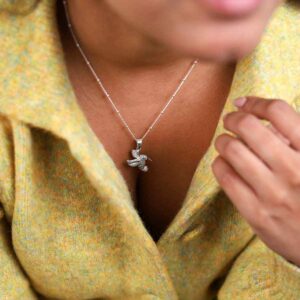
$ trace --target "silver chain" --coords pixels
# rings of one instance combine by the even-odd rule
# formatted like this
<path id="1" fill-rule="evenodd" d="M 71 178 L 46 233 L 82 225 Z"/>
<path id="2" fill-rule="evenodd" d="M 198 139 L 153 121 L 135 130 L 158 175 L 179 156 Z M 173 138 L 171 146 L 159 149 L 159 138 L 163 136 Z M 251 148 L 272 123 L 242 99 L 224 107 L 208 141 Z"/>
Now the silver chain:
<path id="1" fill-rule="evenodd" d="M 102 90 L 110 102 L 120 118 L 123 123 L 128 130 L 131 135 L 135 140 L 136 142 L 139 140 L 143 140 L 154 126 L 165 111 L 169 105 L 181 88 L 184 83 L 187 79 L 195 66 L 198 62 L 198 59 L 195 60 L 185 75 L 167 103 L 160 113 L 153 122 L 148 129 L 144 135 L 141 139 L 136 138 L 136 137 L 132 131 L 129 127 L 127 123 L 122 116 L 120 112 L 112 100 L 110 95 L 105 88 L 93 68 L 92 65 L 89 60 L 88 60 L 81 47 L 76 36 L 73 31 L 68 12 L 67 5 L 67 1 L 65 0 L 63 1 L 68 24 L 68 25 L 76 45 L 78 48 L 84 59 Z"/>
<path id="2" fill-rule="evenodd" d="M 192 64 L 187 72 L 172 95 L 163 109 L 150 126 L 142 138 L 138 139 L 129 127 L 127 123 L 122 116 L 120 112 L 112 100 L 109 94 L 103 85 L 83 51 L 73 30 L 70 19 L 67 7 L 67 1 L 63 0 L 64 7 L 68 25 L 69 29 L 77 47 L 82 55 L 87 65 L 91 71 L 102 90 L 105 95 L 110 102 L 114 109 L 129 132 L 136 142 L 136 149 L 131 150 L 131 154 L 134 159 L 127 160 L 127 164 L 131 167 L 137 167 L 144 172 L 148 172 L 148 166 L 145 164 L 148 159 L 152 161 L 152 159 L 146 155 L 140 153 L 142 145 L 143 140 L 154 126 L 165 111 L 191 73 L 195 66 L 198 62 L 198 59 L 194 60 Z"/>

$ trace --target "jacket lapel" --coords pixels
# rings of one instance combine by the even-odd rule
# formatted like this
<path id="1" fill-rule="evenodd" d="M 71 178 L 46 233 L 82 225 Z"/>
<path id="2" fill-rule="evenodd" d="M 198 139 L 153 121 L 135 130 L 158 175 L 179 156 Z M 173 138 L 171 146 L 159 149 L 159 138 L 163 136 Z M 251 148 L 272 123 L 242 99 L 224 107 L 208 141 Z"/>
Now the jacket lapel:
<path id="1" fill-rule="evenodd" d="M 55 21 L 55 8 L 56 0 L 39 1 L 39 7 L 29 14 L 16 20 L 16 16 L 7 16 L 5 22 L 0 21 L 5 26 L 0 27 L 0 35 L 10 34 L 5 41 L 3 52 L 9 59 L 5 61 L 4 72 L 0 74 L 0 103 L 0 113 L 8 117 L 25 123 L 29 126 L 40 128 L 50 132 L 57 137 L 66 141 L 73 156 L 82 167 L 87 177 L 97 192 L 101 201 L 107 201 L 107 205 L 111 206 L 117 221 L 123 224 L 124 233 L 134 235 L 139 244 L 130 246 L 139 248 L 143 245 L 144 256 L 151 260 L 153 265 L 157 270 L 157 278 L 159 278 L 159 284 L 165 288 L 163 292 L 175 298 L 176 293 L 169 275 L 154 241 L 146 230 L 132 203 L 128 189 L 122 176 L 89 126 L 85 117 L 78 105 L 68 77 L 64 61 L 62 48 L 59 38 Z M 33 26 L 29 22 L 32 17 Z M 17 33 L 22 29 L 22 35 Z"/>

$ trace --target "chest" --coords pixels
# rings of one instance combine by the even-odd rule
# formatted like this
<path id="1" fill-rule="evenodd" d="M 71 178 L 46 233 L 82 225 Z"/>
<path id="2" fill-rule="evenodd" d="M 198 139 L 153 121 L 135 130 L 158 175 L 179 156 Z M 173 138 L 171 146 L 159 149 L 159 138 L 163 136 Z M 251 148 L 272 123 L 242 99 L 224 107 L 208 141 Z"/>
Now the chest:
<path id="1" fill-rule="evenodd" d="M 100 90 L 78 52 L 71 47 L 73 41 L 63 38 L 62 43 L 66 54 L 66 64 L 69 75 L 78 103 L 84 114 L 89 125 L 99 141 L 104 147 L 109 158 L 113 160 L 115 166 L 121 174 L 130 192 L 132 201 L 147 229 L 155 241 L 162 235 L 179 210 L 185 198 L 196 168 L 209 146 L 222 110 L 224 106 L 235 69 L 235 65 L 221 66 L 205 65 L 197 66 L 182 89 L 152 129 L 143 140 L 141 153 L 150 157 L 152 161 L 147 160 L 148 172 L 143 172 L 136 168 L 128 166 L 127 160 L 132 159 L 131 150 L 136 148 L 136 143 L 107 99 Z M 106 75 L 105 86 L 111 95 L 123 118 L 137 138 L 143 137 L 145 133 L 164 107 L 178 84 L 173 73 L 168 74 L 174 78 L 174 85 L 164 71 L 153 72 L 130 76 L 120 73 L 109 76 L 110 68 L 105 71 L 102 64 L 97 73 L 103 81 L 102 73 Z"/>
<path id="2" fill-rule="evenodd" d="M 131 195 L 132 201 L 149 233 L 157 241 L 177 214 L 185 199 L 195 171 L 203 156 L 209 147 L 227 97 L 236 65 L 231 65 L 220 67 L 197 67 L 184 86 L 176 96 L 143 140 L 141 154 L 146 154 L 152 161 L 147 160 L 148 172 L 143 172 L 136 167 L 128 167 L 127 160 L 132 159 L 131 150 L 136 148 L 136 143 L 109 101 L 101 91 L 77 53 L 66 57 L 66 62 L 69 75 L 79 107 L 83 112 L 90 127 L 99 141 L 104 147 L 108 156 L 114 163 L 124 180 Z M 176 87 L 176 79 L 172 85 L 161 73 L 157 71 L 157 76 L 162 76 L 160 81 L 154 75 L 148 76 L 116 76 L 108 78 L 104 82 L 105 87 L 109 92 L 114 103 L 136 138 L 142 138 L 164 107 Z M 133 81 L 135 87 L 128 92 L 128 86 L 132 86 Z"/>
<path id="3" fill-rule="evenodd" d="M 210 144 L 226 97 L 218 99 L 212 98 L 200 99 L 193 101 L 181 96 L 179 103 L 170 106 L 167 112 L 163 115 L 143 141 L 141 153 L 149 156 L 153 161 L 147 160 L 148 172 L 142 172 L 137 168 L 129 167 L 125 160 L 133 158 L 130 152 L 137 145 L 116 114 L 112 113 L 114 109 L 105 101 L 87 104 L 78 92 L 78 102 L 91 128 L 123 177 L 130 192 L 134 204 L 145 226 L 155 241 L 157 241 L 177 214 L 185 198 L 194 173 L 197 167 Z M 138 137 L 142 137 L 154 119 L 160 111 L 156 105 L 146 105 L 145 109 L 128 110 L 123 109 L 122 114 L 128 123 L 132 124 L 131 129 Z"/>

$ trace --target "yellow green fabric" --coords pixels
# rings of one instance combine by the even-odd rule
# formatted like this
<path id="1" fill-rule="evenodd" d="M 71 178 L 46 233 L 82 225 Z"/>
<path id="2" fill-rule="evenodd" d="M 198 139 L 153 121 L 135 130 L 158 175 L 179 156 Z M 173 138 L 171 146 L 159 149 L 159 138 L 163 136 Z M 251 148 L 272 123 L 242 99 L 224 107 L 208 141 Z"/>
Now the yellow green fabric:
<path id="1" fill-rule="evenodd" d="M 198 165 L 181 208 L 172 222 L 157 243 L 151 238 L 136 210 L 122 175 L 90 127 L 78 104 L 68 76 L 55 18 L 56 0 L 0 0 L 0 227 L 0 299 L 118 299 L 255 300 L 300 300 L 300 269 L 266 246 L 253 231 L 219 186 L 211 170 L 211 163 L 218 154 L 213 145 L 216 136 L 226 132 L 221 117 L 210 146 Z M 276 10 L 259 44 L 253 52 L 238 63 L 231 89 L 222 114 L 235 110 L 231 100 L 239 96 L 252 95 L 284 99 L 300 112 L 300 7 L 291 2 L 285 2 Z"/>

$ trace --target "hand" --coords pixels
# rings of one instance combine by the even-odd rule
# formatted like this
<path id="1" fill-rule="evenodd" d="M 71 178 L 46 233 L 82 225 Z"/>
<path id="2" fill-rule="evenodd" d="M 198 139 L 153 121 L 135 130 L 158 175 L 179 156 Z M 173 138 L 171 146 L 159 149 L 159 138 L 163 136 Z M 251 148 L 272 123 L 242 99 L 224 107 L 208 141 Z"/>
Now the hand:
<path id="1" fill-rule="evenodd" d="M 217 137 L 214 145 L 219 154 L 212 164 L 212 170 L 217 180 L 226 194 L 263 242 L 270 248 L 292 263 L 300 266 L 300 126 L 300 115 L 287 102 L 277 99 L 264 99 L 256 97 L 247 97 L 246 103 L 236 111 L 228 113 L 223 120 L 225 128 L 237 135 L 237 137 L 227 134 L 223 134 Z M 260 118 L 271 122 L 269 127 L 262 124 Z"/>

